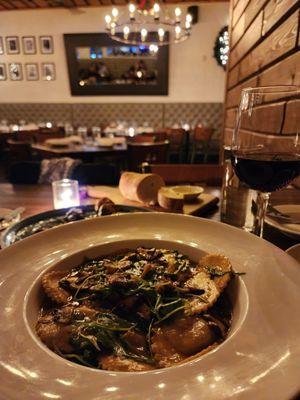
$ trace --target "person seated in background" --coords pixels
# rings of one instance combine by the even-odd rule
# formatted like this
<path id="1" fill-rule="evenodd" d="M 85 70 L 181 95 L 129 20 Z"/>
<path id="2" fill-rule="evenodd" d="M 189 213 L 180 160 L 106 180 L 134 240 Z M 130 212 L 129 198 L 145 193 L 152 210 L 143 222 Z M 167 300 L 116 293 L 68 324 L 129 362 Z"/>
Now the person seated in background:
<path id="1" fill-rule="evenodd" d="M 80 80 L 84 82 L 84 84 L 94 85 L 95 84 L 100 83 L 104 81 L 110 81 L 111 79 L 111 73 L 109 69 L 105 63 L 103 62 L 99 62 L 99 63 L 94 61 L 90 63 L 87 69 L 86 68 L 82 68 L 79 73 Z"/>
<path id="2" fill-rule="evenodd" d="M 87 73 L 87 83 L 92 84 L 94 84 L 100 81 L 99 68 L 99 66 L 97 62 L 93 62 L 89 65 Z"/>
<path id="3" fill-rule="evenodd" d="M 122 77 L 127 80 L 140 81 L 144 81 L 147 79 L 148 73 L 147 67 L 144 61 L 142 60 L 138 60 L 138 61 L 128 69 L 128 71 L 123 74 Z"/>
<path id="4" fill-rule="evenodd" d="M 100 80 L 105 81 L 110 81 L 111 79 L 111 73 L 109 69 L 105 63 L 103 62 L 99 62 L 99 68 L 98 72 L 100 77 Z"/>

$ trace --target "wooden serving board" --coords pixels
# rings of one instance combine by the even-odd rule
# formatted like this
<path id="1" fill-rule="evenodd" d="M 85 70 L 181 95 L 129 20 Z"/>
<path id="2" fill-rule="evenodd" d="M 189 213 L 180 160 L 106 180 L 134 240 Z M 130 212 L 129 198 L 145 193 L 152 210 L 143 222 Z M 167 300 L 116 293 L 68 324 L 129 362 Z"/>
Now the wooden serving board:
<path id="1" fill-rule="evenodd" d="M 158 206 L 150 207 L 141 203 L 133 201 L 128 200 L 123 197 L 119 191 L 118 187 L 102 186 L 87 186 L 87 193 L 89 197 L 94 198 L 98 198 L 107 197 L 111 199 L 114 203 L 139 207 L 143 207 L 153 211 L 169 211 Z M 195 215 L 199 216 L 203 215 L 212 209 L 216 207 L 219 201 L 219 198 L 210 194 L 203 192 L 196 201 L 192 203 L 188 203 L 184 204 L 183 214 L 190 215 Z"/>

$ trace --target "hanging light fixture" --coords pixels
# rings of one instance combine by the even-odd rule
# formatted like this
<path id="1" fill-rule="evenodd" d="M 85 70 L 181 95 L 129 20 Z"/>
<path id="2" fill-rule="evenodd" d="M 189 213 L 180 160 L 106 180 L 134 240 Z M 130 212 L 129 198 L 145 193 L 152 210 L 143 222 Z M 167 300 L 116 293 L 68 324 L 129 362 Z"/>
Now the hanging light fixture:
<path id="1" fill-rule="evenodd" d="M 191 14 L 185 13 L 179 6 L 174 9 L 167 8 L 157 2 L 153 2 L 153 0 L 144 0 L 140 3 L 130 3 L 124 12 L 121 13 L 116 7 L 112 7 L 111 14 L 105 15 L 105 24 L 107 33 L 113 40 L 132 45 L 154 45 L 155 48 L 172 43 L 179 43 L 185 41 L 190 36 L 192 25 L 192 18 Z"/>

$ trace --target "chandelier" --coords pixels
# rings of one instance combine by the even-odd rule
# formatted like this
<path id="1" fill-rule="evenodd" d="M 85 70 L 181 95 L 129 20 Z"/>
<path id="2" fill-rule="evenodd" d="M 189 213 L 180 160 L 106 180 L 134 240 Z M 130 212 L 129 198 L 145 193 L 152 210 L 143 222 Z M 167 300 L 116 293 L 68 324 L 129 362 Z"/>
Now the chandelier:
<path id="1" fill-rule="evenodd" d="M 106 31 L 112 39 L 126 44 L 135 45 L 147 45 L 158 50 L 158 46 L 162 46 L 172 43 L 179 43 L 185 41 L 190 36 L 192 24 L 192 18 L 191 14 L 185 14 L 179 6 L 172 10 L 166 7 L 162 7 L 158 2 L 153 3 L 151 0 L 142 0 L 140 4 L 134 3 L 130 3 L 124 12 L 120 13 L 117 7 L 112 8 L 111 14 L 105 16 Z"/>

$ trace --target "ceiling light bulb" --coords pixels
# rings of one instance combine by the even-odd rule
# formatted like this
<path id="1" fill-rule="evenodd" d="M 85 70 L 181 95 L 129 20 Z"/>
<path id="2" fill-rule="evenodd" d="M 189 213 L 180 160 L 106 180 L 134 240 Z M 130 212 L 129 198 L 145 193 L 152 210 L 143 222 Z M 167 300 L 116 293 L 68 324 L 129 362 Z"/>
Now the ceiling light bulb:
<path id="1" fill-rule="evenodd" d="M 111 16 L 110 15 L 106 15 L 105 18 L 105 22 L 109 25 L 111 21 Z"/>
<path id="2" fill-rule="evenodd" d="M 141 38 L 143 42 L 146 38 L 148 32 L 147 31 L 144 27 L 141 31 Z"/>
<path id="3" fill-rule="evenodd" d="M 177 40 L 180 36 L 181 31 L 181 27 L 180 26 L 176 26 L 175 29 L 175 36 Z"/>
<path id="4" fill-rule="evenodd" d="M 186 29 L 190 29 L 191 27 L 191 23 L 190 22 L 186 20 L 185 25 Z"/>
<path id="5" fill-rule="evenodd" d="M 136 9 L 135 5 L 131 3 L 130 5 L 129 3 L 129 11 L 130 13 L 134 13 Z"/>
<path id="6" fill-rule="evenodd" d="M 110 28 L 110 24 L 112 20 L 111 16 L 110 15 L 106 15 L 105 17 L 106 27 L 109 31 Z"/>
<path id="7" fill-rule="evenodd" d="M 118 19 L 116 18 L 118 17 L 119 13 L 118 9 L 114 7 L 112 10 L 112 15 L 114 19 Z"/>
<path id="8" fill-rule="evenodd" d="M 158 13 L 160 11 L 160 7 L 158 3 L 156 3 L 153 5 L 153 9 L 154 13 Z"/>
<path id="9" fill-rule="evenodd" d="M 191 14 L 187 14 L 186 17 L 186 21 L 190 23 L 192 22 L 192 15 Z"/>
<path id="10" fill-rule="evenodd" d="M 153 53 L 157 53 L 158 51 L 158 46 L 154 44 L 151 44 L 149 47 L 150 52 Z"/>
<path id="11" fill-rule="evenodd" d="M 176 7 L 175 10 L 175 15 L 176 17 L 180 17 L 182 12 L 180 8 L 178 7 Z"/>
<path id="12" fill-rule="evenodd" d="M 115 34 L 116 23 L 114 22 L 112 22 L 110 26 L 110 31 L 112 35 L 116 35 Z"/>
<path id="13" fill-rule="evenodd" d="M 125 39 L 129 39 L 128 38 L 130 32 L 130 28 L 127 26 L 126 25 L 123 29 L 124 37 Z"/>
<path id="14" fill-rule="evenodd" d="M 159 40 L 162 41 L 163 41 L 165 32 L 163 28 L 159 28 L 158 31 Z"/>

